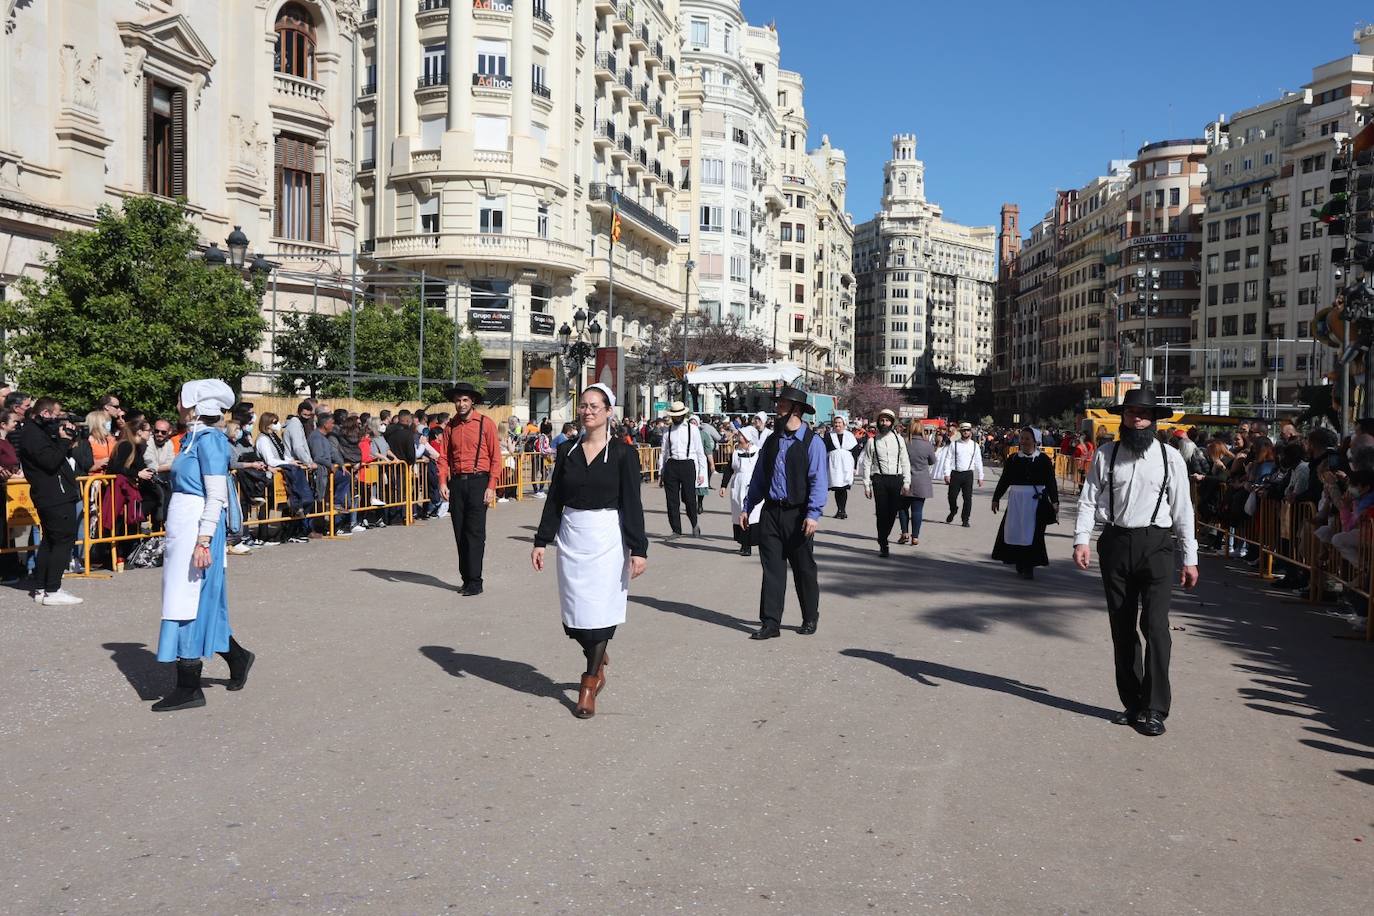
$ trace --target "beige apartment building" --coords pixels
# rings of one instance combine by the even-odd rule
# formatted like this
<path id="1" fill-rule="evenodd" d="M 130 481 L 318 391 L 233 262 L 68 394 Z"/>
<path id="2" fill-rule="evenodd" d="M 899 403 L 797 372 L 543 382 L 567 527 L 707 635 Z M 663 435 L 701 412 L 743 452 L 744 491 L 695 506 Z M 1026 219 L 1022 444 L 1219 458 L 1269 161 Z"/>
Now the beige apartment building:
<path id="1" fill-rule="evenodd" d="M 1009 382 L 1014 392 L 1012 404 L 1022 423 L 1040 418 L 1039 400 L 1044 378 L 1045 363 L 1042 357 L 1040 330 L 1045 297 L 1057 281 L 1057 250 L 1058 232 L 1057 209 L 1051 209 L 1042 219 L 1032 226 L 1022 243 L 1014 271 L 1015 296 L 1009 323 Z"/>
<path id="2" fill-rule="evenodd" d="M 1117 330 L 1124 349 L 1121 369 L 1137 371 L 1146 384 L 1152 382 L 1160 396 L 1176 397 L 1193 384 L 1188 350 L 1192 340 L 1192 319 L 1198 303 L 1201 277 L 1202 218 L 1204 207 L 1203 183 L 1208 179 L 1205 139 L 1177 139 L 1145 144 L 1131 164 L 1129 184 L 1123 193 L 1124 208 L 1117 224 L 1116 258 L 1108 273 L 1116 308 Z M 1166 353 L 1165 346 L 1178 353 Z"/>
<path id="3" fill-rule="evenodd" d="M 359 111 L 360 190 L 366 239 L 380 272 L 399 269 L 435 278 L 427 298 L 449 311 L 480 338 L 492 387 L 509 387 L 509 403 L 536 416 L 566 415 L 571 367 L 561 356 L 558 330 L 579 311 L 604 330 L 596 344 L 624 347 L 627 365 L 639 359 L 643 345 L 680 307 L 675 193 L 678 34 L 674 3 L 575 3 L 570 0 L 400 0 L 382 4 L 365 20 L 359 62 L 368 79 Z M 643 411 L 648 392 L 625 388 L 627 413 Z M 612 209 L 619 212 L 621 237 L 611 248 Z"/>
<path id="4" fill-rule="evenodd" d="M 354 179 L 355 54 L 364 15 L 358 3 L 300 0 L 227 4 L 184 0 L 65 0 L 46 3 L 10 3 L 0 44 L 0 284 L 41 272 L 41 260 L 58 233 L 91 228 L 97 208 L 140 194 L 182 199 L 204 243 L 223 249 L 237 226 L 249 240 L 249 259 L 259 252 L 276 264 L 264 309 L 272 325 L 257 358 L 265 373 L 244 379 L 245 391 L 268 387 L 277 319 L 287 311 L 335 311 L 348 307 L 358 218 Z"/>
<path id="5" fill-rule="evenodd" d="M 1115 373 L 1115 325 L 1108 293 L 1107 262 L 1117 248 L 1118 232 L 1110 204 L 1126 187 L 1130 174 L 1128 161 L 1118 160 L 1110 162 L 1106 174 L 1067 194 L 1065 225 L 1058 244 L 1057 263 L 1057 351 L 1046 382 L 1088 392 L 1088 397 L 1099 397 L 1101 378 Z"/>
<path id="6" fill-rule="evenodd" d="M 915 135 L 898 133 L 892 140 L 892 156 L 884 166 L 884 190 L 880 213 L 856 228 L 854 269 L 857 279 L 857 339 L 859 371 L 879 374 L 888 386 L 902 389 L 917 403 L 937 404 L 971 397 L 973 381 L 991 364 L 996 276 L 996 227 L 966 227 L 943 219 L 941 207 L 926 200 L 924 163 L 917 158 Z"/>

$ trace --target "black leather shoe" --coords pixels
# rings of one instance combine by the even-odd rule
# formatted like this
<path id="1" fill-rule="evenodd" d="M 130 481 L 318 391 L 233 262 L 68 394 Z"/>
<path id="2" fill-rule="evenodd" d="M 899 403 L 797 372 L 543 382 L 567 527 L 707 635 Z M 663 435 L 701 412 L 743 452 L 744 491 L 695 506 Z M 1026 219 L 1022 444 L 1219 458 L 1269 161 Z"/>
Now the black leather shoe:
<path id="1" fill-rule="evenodd" d="M 879 557 L 888 557 L 890 554 L 889 547 L 886 545 L 881 545 L 879 549 Z"/>
<path id="2" fill-rule="evenodd" d="M 468 584 L 463 587 L 462 594 L 464 596 L 476 596 L 482 594 L 483 590 L 483 586 L 478 584 Z"/>
<path id="3" fill-rule="evenodd" d="M 966 520 L 962 522 L 962 527 L 967 528 L 971 527 L 970 526 L 970 522 Z"/>
<path id="4" fill-rule="evenodd" d="M 804 622 L 797 630 L 798 635 L 814 635 L 817 631 L 817 623 L 813 621 L 814 622 Z"/>
<path id="5" fill-rule="evenodd" d="M 1142 717 L 1137 724 L 1137 731 L 1146 736 L 1155 737 L 1164 734 L 1166 730 L 1163 719 L 1158 713 L 1153 712 L 1149 712 Z"/>
<path id="6" fill-rule="evenodd" d="M 752 550 L 751 546 L 742 546 L 739 550 L 739 555 L 747 557 L 752 555 Z"/>
<path id="7" fill-rule="evenodd" d="M 1134 725 L 1137 721 L 1139 717 L 1139 713 L 1131 710 L 1125 710 L 1118 713 L 1111 718 L 1111 723 L 1115 725 Z"/>
<path id="8" fill-rule="evenodd" d="M 780 631 L 777 627 L 771 626 L 766 626 L 751 634 L 749 638 L 752 640 L 761 640 L 780 637 Z"/>
<path id="9" fill-rule="evenodd" d="M 957 513 L 957 510 L 950 512 L 946 517 L 946 524 L 952 523 L 954 518 Z"/>

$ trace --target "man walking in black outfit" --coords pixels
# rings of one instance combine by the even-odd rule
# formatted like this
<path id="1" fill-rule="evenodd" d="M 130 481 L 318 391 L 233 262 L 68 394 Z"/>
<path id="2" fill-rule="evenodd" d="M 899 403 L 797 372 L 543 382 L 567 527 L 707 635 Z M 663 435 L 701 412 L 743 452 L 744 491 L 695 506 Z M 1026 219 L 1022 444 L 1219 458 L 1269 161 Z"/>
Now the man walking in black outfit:
<path id="1" fill-rule="evenodd" d="M 455 406 L 454 416 L 446 425 L 437 443 L 439 488 L 440 497 L 449 501 L 449 510 L 458 554 L 463 596 L 473 596 L 482 594 L 487 509 L 495 502 L 497 489 L 501 481 L 502 463 L 496 423 L 474 409 L 483 399 L 483 394 L 467 382 L 460 382 L 450 390 L 449 395 Z"/>
<path id="2" fill-rule="evenodd" d="M 889 557 L 889 537 L 900 507 L 902 497 L 908 494 L 911 480 L 911 465 L 905 441 L 895 432 L 896 414 L 889 409 L 882 409 L 877 418 L 877 434 L 868 438 L 863 448 L 862 471 L 865 496 L 875 500 L 878 544 L 880 557 Z"/>
<path id="3" fill-rule="evenodd" d="M 795 589 L 801 609 L 802 623 L 798 635 L 812 635 L 817 631 L 819 595 L 813 538 L 828 499 L 829 482 L 825 444 L 803 420 L 803 414 L 815 412 L 803 390 L 785 386 L 776 398 L 777 420 L 773 434 L 766 439 L 756 462 L 738 525 L 747 531 L 751 509 L 761 503 L 759 551 L 763 573 L 760 603 L 761 628 L 749 637 L 756 640 L 779 637 L 784 605 L 787 567 L 791 567 Z"/>
<path id="4" fill-rule="evenodd" d="M 963 422 L 959 428 L 960 435 L 947 446 L 944 471 L 944 480 L 948 487 L 949 512 L 945 523 L 950 523 L 959 511 L 958 497 L 963 494 L 962 527 L 969 527 L 972 508 L 972 499 L 975 477 L 980 487 L 984 481 L 981 447 L 972 439 L 972 424 Z"/>
<path id="5" fill-rule="evenodd" d="M 684 503 L 694 538 L 699 536 L 697 488 L 706 486 L 708 471 L 707 459 L 698 429 L 685 421 L 690 411 L 682 401 L 674 401 L 666 413 L 672 423 L 663 435 L 659 465 L 660 485 L 665 491 L 669 524 L 672 531 L 667 540 L 674 540 L 682 535 L 680 508 Z"/>
<path id="6" fill-rule="evenodd" d="M 17 431 L 16 449 L 43 532 L 35 567 L 36 588 L 31 595 L 36 603 L 48 606 L 80 605 L 84 600 L 61 589 L 63 574 L 72 557 L 79 526 L 78 504 L 81 499 L 81 491 L 69 458 L 76 432 L 72 424 L 65 419 L 61 403 L 51 397 L 41 397 L 29 411 L 29 419 Z"/>
<path id="7" fill-rule="evenodd" d="M 1104 525 L 1097 548 L 1113 641 L 1116 683 L 1123 710 L 1112 721 L 1133 726 L 1149 737 L 1163 734 L 1171 703 L 1169 672 L 1171 640 L 1168 612 L 1175 567 L 1174 548 L 1176 539 L 1183 555 L 1183 570 L 1176 581 L 1189 590 L 1198 582 L 1197 547 L 1186 463 L 1178 451 L 1163 445 L 1156 437 L 1155 420 L 1172 415 L 1168 408 L 1157 406 L 1152 389 L 1134 389 L 1128 392 L 1122 405 L 1108 409 L 1122 416 L 1120 440 L 1098 449 L 1079 498 L 1073 559 L 1080 569 L 1088 570 L 1091 559 L 1089 540 L 1096 522 Z"/>

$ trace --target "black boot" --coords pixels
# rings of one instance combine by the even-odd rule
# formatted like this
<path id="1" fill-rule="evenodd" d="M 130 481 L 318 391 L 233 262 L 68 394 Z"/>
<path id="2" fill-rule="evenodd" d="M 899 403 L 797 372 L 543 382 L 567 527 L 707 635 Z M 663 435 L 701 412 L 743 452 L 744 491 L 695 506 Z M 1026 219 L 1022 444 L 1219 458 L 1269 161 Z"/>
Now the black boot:
<path id="1" fill-rule="evenodd" d="M 176 664 L 177 676 L 177 686 L 166 696 L 152 706 L 152 711 L 174 711 L 201 707 L 206 704 L 200 681 L 202 663 L 200 659 L 178 659 Z"/>
<path id="2" fill-rule="evenodd" d="M 240 690 L 245 686 L 248 673 L 255 660 L 255 654 L 245 649 L 231 636 L 230 641 L 229 651 L 218 653 L 228 664 L 230 675 L 228 682 L 225 686 L 225 690 L 232 691 Z"/>

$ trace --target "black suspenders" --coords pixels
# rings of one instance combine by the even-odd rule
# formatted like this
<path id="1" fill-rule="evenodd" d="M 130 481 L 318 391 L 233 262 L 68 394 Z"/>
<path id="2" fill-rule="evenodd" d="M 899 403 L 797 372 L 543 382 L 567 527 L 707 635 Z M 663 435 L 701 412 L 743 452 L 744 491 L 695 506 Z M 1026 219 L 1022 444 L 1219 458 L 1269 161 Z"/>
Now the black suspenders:
<path id="1" fill-rule="evenodd" d="M 1108 479 L 1109 497 L 1109 524 L 1116 526 L 1114 475 L 1114 468 L 1121 445 L 1120 440 L 1114 444 L 1112 457 L 1109 463 Z M 1164 462 L 1164 475 L 1155 506 L 1151 516 L 1149 525 L 1153 526 L 1167 489 L 1169 478 L 1169 462 L 1165 444 L 1160 443 L 1162 458 Z"/>

